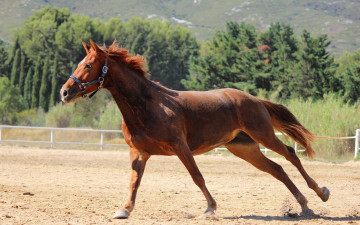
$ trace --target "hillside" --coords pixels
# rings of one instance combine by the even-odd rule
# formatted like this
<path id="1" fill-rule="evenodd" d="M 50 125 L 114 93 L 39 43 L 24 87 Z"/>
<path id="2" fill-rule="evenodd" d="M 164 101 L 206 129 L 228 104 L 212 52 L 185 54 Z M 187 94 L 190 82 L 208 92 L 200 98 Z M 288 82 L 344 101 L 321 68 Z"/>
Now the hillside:
<path id="1" fill-rule="evenodd" d="M 324 0 L 320 1 L 302 0 L 257 0 L 251 1 L 227 0 L 223 1 L 217 0 L 150 0 L 135 0 L 131 1 L 121 0 L 116 1 L 110 0 L 82 0 L 76 1 L 64 0 L 60 1 L 50 0 L 0 0 L 1 5 L 0 12 L 0 38 L 7 41 L 11 40 L 13 28 L 21 27 L 24 21 L 35 11 L 47 5 L 60 8 L 68 8 L 74 13 L 83 14 L 93 18 L 98 18 L 107 20 L 111 17 L 117 17 L 126 20 L 134 16 L 152 19 L 156 18 L 169 20 L 173 23 L 188 27 L 200 40 L 209 39 L 216 29 L 223 29 L 226 21 L 246 22 L 255 25 L 260 32 L 267 29 L 271 23 L 278 21 L 291 24 L 295 29 L 296 34 L 300 34 L 303 29 L 307 29 L 314 35 L 327 34 L 332 42 L 330 51 L 338 56 L 346 51 L 353 52 L 360 47 L 360 2 L 356 0 Z"/>

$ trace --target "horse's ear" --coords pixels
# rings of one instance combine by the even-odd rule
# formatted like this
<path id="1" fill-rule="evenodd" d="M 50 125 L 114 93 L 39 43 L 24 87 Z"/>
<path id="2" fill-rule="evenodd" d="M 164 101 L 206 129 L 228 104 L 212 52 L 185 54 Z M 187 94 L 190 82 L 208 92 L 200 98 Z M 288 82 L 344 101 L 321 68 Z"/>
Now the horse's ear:
<path id="1" fill-rule="evenodd" d="M 81 41 L 84 47 L 84 49 L 85 49 L 87 54 L 89 54 L 90 48 L 89 44 L 88 46 L 84 41 Z"/>
<path id="2" fill-rule="evenodd" d="M 90 43 L 92 48 L 97 52 L 102 52 L 102 51 L 90 38 Z"/>
<path id="3" fill-rule="evenodd" d="M 112 44 L 111 46 L 114 46 L 112 47 L 116 46 L 116 44 L 117 40 L 115 39 Z"/>

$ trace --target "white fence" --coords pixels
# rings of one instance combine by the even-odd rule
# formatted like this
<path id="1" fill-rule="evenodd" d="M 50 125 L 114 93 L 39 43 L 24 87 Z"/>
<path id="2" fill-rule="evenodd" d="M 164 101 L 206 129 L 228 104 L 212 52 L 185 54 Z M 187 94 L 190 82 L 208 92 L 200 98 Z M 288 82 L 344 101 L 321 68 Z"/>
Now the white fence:
<path id="1" fill-rule="evenodd" d="M 41 127 L 20 126 L 0 125 L 0 126 L 0 143 L 5 142 L 10 142 L 15 143 L 13 142 L 28 143 L 48 143 L 52 148 L 56 144 L 64 144 L 85 145 L 96 145 L 100 146 L 101 151 L 102 150 L 104 146 L 129 146 L 126 144 L 116 144 L 104 143 L 104 133 L 122 133 L 122 131 L 120 130 L 99 130 L 91 129 L 69 128 L 63 128 Z M 4 128 L 19 129 L 33 129 L 48 130 L 50 133 L 50 140 L 46 141 L 28 140 L 10 140 L 2 138 L 2 131 Z M 56 141 L 55 139 L 54 132 L 56 131 L 74 131 L 91 132 L 95 132 L 100 133 L 99 139 L 100 143 L 78 142 L 70 142 Z"/>
<path id="2" fill-rule="evenodd" d="M 52 147 L 54 147 L 54 144 L 64 144 L 87 145 L 96 145 L 100 146 L 101 151 L 104 146 L 127 146 L 127 144 L 116 144 L 104 143 L 104 133 L 122 133 L 122 130 L 99 130 L 91 129 L 69 128 L 62 128 L 40 127 L 20 126 L 0 125 L 0 143 L 10 142 L 35 143 L 48 143 Z M 21 140 L 8 140 L 2 138 L 2 128 L 29 129 L 34 129 L 49 130 L 50 134 L 50 141 Z M 55 140 L 54 132 L 59 130 L 66 131 L 79 131 L 92 132 L 96 132 L 100 133 L 100 143 L 78 142 L 64 142 Z M 359 149 L 360 135 L 360 129 L 356 129 L 356 136 L 346 137 L 346 139 L 355 139 L 355 149 L 354 158 L 357 158 L 360 148 Z M 260 149 L 266 154 L 272 150 L 265 148 Z M 304 151 L 298 149 L 298 145 L 296 142 L 294 147 L 295 151 Z M 215 152 L 220 150 L 224 150 L 227 148 L 214 148 Z M 275 135 L 282 135 L 282 133 L 276 132 Z"/>

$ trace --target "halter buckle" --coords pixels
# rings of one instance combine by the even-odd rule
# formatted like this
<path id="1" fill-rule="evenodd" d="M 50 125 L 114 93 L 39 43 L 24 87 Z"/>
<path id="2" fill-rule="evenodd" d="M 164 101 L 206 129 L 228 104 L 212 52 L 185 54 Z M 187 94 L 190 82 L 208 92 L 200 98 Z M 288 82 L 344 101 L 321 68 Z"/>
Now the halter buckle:
<path id="1" fill-rule="evenodd" d="M 102 69 L 102 73 L 105 74 L 108 72 L 108 68 L 105 64 Z"/>

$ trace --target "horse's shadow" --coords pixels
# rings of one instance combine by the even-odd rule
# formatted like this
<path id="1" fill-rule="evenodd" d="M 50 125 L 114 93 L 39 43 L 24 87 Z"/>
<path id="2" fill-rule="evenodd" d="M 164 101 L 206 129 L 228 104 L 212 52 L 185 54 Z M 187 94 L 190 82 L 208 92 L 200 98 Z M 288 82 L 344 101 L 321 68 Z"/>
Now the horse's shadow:
<path id="1" fill-rule="evenodd" d="M 247 216 L 229 217 L 223 217 L 223 219 L 232 220 L 243 219 L 247 219 L 263 221 L 292 221 L 307 220 L 320 219 L 320 220 L 337 222 L 346 221 L 360 221 L 360 217 L 347 216 L 341 217 L 318 216 L 317 217 L 297 216 L 299 217 L 281 216 L 269 216 L 249 215 L 245 215 Z"/>

